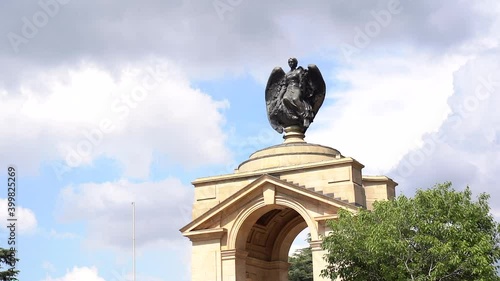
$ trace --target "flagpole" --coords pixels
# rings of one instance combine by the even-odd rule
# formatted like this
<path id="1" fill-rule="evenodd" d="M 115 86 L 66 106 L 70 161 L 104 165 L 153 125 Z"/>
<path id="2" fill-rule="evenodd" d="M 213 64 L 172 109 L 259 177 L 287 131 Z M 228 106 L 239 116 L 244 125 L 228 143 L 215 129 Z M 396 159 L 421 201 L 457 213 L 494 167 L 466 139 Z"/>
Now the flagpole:
<path id="1" fill-rule="evenodd" d="M 135 202 L 132 202 L 133 212 L 132 234 L 133 246 L 133 281 L 136 281 L 136 268 L 135 251 Z"/>

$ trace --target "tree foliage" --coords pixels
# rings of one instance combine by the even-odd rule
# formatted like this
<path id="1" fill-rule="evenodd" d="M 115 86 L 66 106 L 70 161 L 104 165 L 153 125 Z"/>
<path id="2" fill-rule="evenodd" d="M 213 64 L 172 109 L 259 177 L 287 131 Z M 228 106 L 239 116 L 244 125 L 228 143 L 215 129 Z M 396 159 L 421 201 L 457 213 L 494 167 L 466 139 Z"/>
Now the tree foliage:
<path id="1" fill-rule="evenodd" d="M 3 281 L 14 281 L 18 280 L 16 277 L 19 272 L 18 270 L 11 270 L 11 266 L 13 269 L 15 265 L 18 260 L 13 254 L 14 254 L 10 249 L 6 249 L 0 248 L 0 268 L 5 267 L 9 267 L 5 270 L 0 271 L 0 280 Z"/>
<path id="2" fill-rule="evenodd" d="M 373 211 L 362 210 L 355 215 L 346 211 L 340 212 L 338 220 L 327 222 L 332 231 L 324 240 L 323 246 L 328 252 L 326 258 L 329 264 L 322 274 L 332 279 L 339 277 L 346 281 L 385 280 L 499 280 L 496 263 L 500 260 L 500 226 L 489 213 L 488 195 L 480 194 L 476 202 L 471 199 L 471 190 L 467 187 L 463 192 L 455 191 L 450 183 L 439 184 L 428 190 L 418 190 L 414 198 L 401 196 L 389 201 L 376 202 Z"/>
<path id="3" fill-rule="evenodd" d="M 289 264 L 290 262 L 288 273 L 289 281 L 313 281 L 313 273 L 312 254 L 311 247 L 306 247 L 308 248 L 304 248 L 296 250 L 293 255 L 289 257 Z"/>

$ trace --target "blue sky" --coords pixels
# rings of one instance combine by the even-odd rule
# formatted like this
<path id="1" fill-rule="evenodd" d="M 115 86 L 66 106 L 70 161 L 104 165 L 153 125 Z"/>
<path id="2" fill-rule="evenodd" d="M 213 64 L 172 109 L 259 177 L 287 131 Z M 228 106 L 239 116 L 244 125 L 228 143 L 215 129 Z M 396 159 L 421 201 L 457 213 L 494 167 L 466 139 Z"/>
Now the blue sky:
<path id="1" fill-rule="evenodd" d="M 280 143 L 283 139 L 268 124 L 265 108 L 264 89 L 271 70 L 278 65 L 286 70 L 288 57 L 297 56 L 300 65 L 317 64 L 327 83 L 326 101 L 306 135 L 306 141 L 333 147 L 364 164 L 365 175 L 388 175 L 399 183 L 397 194 L 412 195 L 417 188 L 427 188 L 439 182 L 452 181 L 457 190 L 469 185 L 474 193 L 491 193 L 492 214 L 500 220 L 500 194 L 495 177 L 500 169 L 500 48 L 500 5 L 496 0 L 464 1 L 412 1 L 408 0 L 346 1 L 216 1 L 112 1 L 42 0 L 38 2 L 2 1 L 0 5 L 0 90 L 0 128 L 4 133 L 0 142 L 0 182 L 6 182 L 8 164 L 18 168 L 18 240 L 20 279 L 36 281 L 131 281 L 131 201 L 137 203 L 137 277 L 142 281 L 189 280 L 190 242 L 177 230 L 189 222 L 194 190 L 190 182 L 199 177 L 229 173 L 255 150 Z M 7 185 L 0 194 L 0 209 L 7 210 Z M 6 246 L 8 232 L 1 230 L 0 246 Z M 6 224 L 6 211 L 0 217 Z"/>

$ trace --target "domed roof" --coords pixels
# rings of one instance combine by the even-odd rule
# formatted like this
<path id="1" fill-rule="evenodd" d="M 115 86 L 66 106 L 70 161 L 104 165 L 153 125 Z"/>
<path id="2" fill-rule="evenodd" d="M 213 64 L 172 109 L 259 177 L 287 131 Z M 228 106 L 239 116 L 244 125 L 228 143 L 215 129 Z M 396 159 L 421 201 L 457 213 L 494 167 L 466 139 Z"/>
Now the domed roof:
<path id="1" fill-rule="evenodd" d="M 284 167 L 324 161 L 341 158 L 344 158 L 339 151 L 330 147 L 315 144 L 311 144 L 303 141 L 298 141 L 296 142 L 286 142 L 282 144 L 273 146 L 257 151 L 250 156 L 249 159 L 240 164 L 236 172 L 246 172 L 262 170 L 280 167 Z"/>

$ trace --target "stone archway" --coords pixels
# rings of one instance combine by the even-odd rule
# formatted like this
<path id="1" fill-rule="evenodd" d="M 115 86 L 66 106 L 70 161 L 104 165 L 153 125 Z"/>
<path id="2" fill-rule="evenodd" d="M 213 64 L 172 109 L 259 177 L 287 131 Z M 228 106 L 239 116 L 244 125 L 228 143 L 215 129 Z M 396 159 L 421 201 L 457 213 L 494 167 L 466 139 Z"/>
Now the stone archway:
<path id="1" fill-rule="evenodd" d="M 324 252 L 321 248 L 321 238 L 329 232 L 324 222 L 330 219 L 335 219 L 339 209 L 345 209 L 355 213 L 359 207 L 371 209 L 374 200 L 385 200 L 394 196 L 395 182 L 385 176 L 365 177 L 361 174 L 362 165 L 354 159 L 344 157 L 336 150 L 322 146 L 298 142 L 279 145 L 256 152 L 232 174 L 199 179 L 193 182 L 195 189 L 195 202 L 193 206 L 193 220 L 179 231 L 192 241 L 192 281 L 288 281 L 288 252 L 296 236 L 306 227 L 310 230 L 313 259 L 313 273 L 315 281 L 325 281 L 319 274 L 326 265 L 323 259 Z"/>
<path id="2" fill-rule="evenodd" d="M 245 276 L 251 280 L 274 281 L 288 281 L 288 253 L 294 238 L 304 229 L 308 226 L 304 219 L 298 212 L 291 208 L 277 205 L 270 205 L 272 209 L 268 211 L 265 207 L 256 213 L 260 215 L 263 211 L 267 211 L 262 215 L 256 220 L 248 219 L 237 234 L 236 248 L 246 252 L 245 263 L 245 267 L 238 268 L 238 270 L 244 271 Z M 237 276 L 243 274 L 243 272 L 236 272 Z"/>
<path id="3" fill-rule="evenodd" d="M 315 281 L 326 280 L 319 276 L 319 272 L 324 268 L 325 264 L 322 258 L 324 252 L 320 246 L 321 242 L 320 236 L 325 234 L 324 219 L 316 220 L 314 210 L 320 205 L 318 201 L 293 196 L 289 193 L 279 191 L 279 186 L 268 184 L 264 184 L 260 186 L 262 190 L 261 196 L 241 207 L 237 216 L 233 219 L 232 226 L 228 229 L 227 240 L 228 253 L 234 254 L 234 262 L 222 263 L 223 271 L 225 266 L 231 272 L 230 268 L 235 267 L 236 280 L 283 281 L 288 281 L 288 254 L 294 240 L 301 231 L 308 227 L 312 239 L 311 244 L 313 251 L 313 266 L 315 270 Z M 339 209 L 329 205 L 330 211 Z"/>

